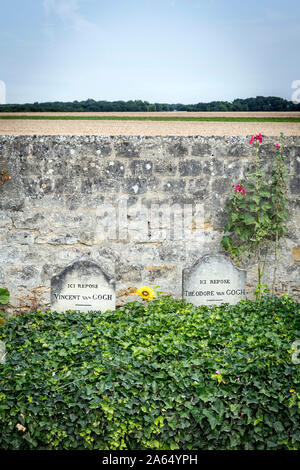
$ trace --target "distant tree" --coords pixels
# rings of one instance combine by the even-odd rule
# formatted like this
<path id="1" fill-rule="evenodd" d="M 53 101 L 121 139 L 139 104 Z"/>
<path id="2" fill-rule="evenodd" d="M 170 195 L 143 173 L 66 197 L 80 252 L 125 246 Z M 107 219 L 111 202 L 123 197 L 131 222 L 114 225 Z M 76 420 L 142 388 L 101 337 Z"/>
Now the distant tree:
<path id="1" fill-rule="evenodd" d="M 62 102 L 58 101 L 54 102 L 15 104 L 0 105 L 0 112 L 66 112 L 120 112 L 167 111 L 183 111 L 194 112 L 217 111 L 221 112 L 232 111 L 300 111 L 300 104 L 296 104 L 279 97 L 269 97 L 257 96 L 256 98 L 236 99 L 232 102 L 222 101 L 215 101 L 207 103 L 187 104 L 149 103 L 148 101 L 136 100 L 122 101 L 122 100 L 110 102 L 108 101 L 96 101 L 90 98 L 84 101 Z"/>

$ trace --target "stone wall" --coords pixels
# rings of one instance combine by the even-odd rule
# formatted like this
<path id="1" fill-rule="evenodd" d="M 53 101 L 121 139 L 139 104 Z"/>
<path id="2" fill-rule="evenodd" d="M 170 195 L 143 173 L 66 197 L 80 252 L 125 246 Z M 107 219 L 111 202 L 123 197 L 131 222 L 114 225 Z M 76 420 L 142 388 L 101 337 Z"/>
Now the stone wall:
<path id="1" fill-rule="evenodd" d="M 22 309 L 37 305 L 49 305 L 50 278 L 74 259 L 86 257 L 98 262 L 110 273 L 115 274 L 119 302 L 126 300 L 133 288 L 141 285 L 160 286 L 161 290 L 180 296 L 182 269 L 191 265 L 201 256 L 208 253 L 224 253 L 220 243 L 225 218 L 224 203 L 233 186 L 239 183 L 251 160 L 251 148 L 248 142 L 249 137 L 214 137 L 72 136 L 0 136 L 1 166 L 9 171 L 12 179 L 2 184 L 0 196 L 0 285 L 11 290 L 11 309 Z M 287 238 L 283 245 L 277 287 L 279 292 L 288 290 L 294 297 L 299 298 L 300 243 L 299 238 L 300 221 L 299 202 L 300 137 L 286 137 L 286 152 L 290 176 L 289 191 L 291 216 Z M 261 157 L 269 166 L 278 138 L 265 137 L 260 150 Z M 250 294 L 255 284 L 256 265 L 248 265 L 248 290 Z M 165 211 L 159 219 L 160 204 L 165 204 Z M 184 219 L 182 232 L 180 223 Z"/>

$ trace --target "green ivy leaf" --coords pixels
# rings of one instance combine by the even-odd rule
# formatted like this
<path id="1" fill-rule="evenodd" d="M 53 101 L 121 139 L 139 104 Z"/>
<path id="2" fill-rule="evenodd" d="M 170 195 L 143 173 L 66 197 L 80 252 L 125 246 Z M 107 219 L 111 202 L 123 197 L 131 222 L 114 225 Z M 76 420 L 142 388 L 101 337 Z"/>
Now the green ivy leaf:
<path id="1" fill-rule="evenodd" d="M 246 225 L 249 225 L 256 224 L 256 220 L 251 214 L 247 213 L 244 216 L 244 220 Z"/>
<path id="2" fill-rule="evenodd" d="M 232 244 L 231 245 L 231 241 L 230 237 L 226 236 L 223 236 L 222 241 L 221 239 L 221 244 L 226 251 L 228 251 L 230 248 Z"/>
<path id="3" fill-rule="evenodd" d="M 204 409 L 203 411 L 204 417 L 205 415 L 208 419 L 211 429 L 214 430 L 218 424 L 218 420 L 217 416 L 214 412 L 207 409 Z"/>

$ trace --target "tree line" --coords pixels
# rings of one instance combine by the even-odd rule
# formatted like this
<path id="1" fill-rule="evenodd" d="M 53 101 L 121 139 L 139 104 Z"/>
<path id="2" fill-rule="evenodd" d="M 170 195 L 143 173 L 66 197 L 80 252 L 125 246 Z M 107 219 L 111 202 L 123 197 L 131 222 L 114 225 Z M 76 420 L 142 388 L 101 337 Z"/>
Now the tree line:
<path id="1" fill-rule="evenodd" d="M 199 112 L 224 111 L 244 111 L 248 112 L 255 111 L 300 111 L 300 103 L 296 104 L 291 101 L 278 97 L 268 97 L 259 96 L 245 99 L 236 99 L 231 102 L 225 101 L 214 101 L 206 103 L 186 104 L 149 103 L 148 101 L 137 100 L 123 101 L 97 101 L 92 99 L 88 99 L 83 101 L 63 102 L 59 101 L 38 103 L 40 102 L 20 104 L 10 104 L 0 105 L 0 112 L 158 112 L 165 111 L 169 112 L 176 111 Z"/>

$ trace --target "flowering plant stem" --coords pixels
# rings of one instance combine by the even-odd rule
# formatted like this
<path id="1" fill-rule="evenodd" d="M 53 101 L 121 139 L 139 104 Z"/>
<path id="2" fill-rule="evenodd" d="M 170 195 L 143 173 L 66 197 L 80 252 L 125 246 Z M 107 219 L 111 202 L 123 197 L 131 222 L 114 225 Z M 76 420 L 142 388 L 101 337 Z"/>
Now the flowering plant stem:
<path id="1" fill-rule="evenodd" d="M 279 247 L 279 241 L 281 237 L 283 237 L 287 229 L 285 223 L 289 215 L 287 208 L 288 200 L 286 196 L 287 192 L 287 183 L 288 173 L 285 160 L 284 149 L 284 136 L 281 132 L 280 139 L 280 144 L 277 144 L 277 151 L 272 173 L 272 198 L 274 209 L 272 216 L 272 224 L 275 235 L 274 242 L 274 264 L 271 292 L 274 296 L 277 277 L 277 272 L 280 252 Z"/>

